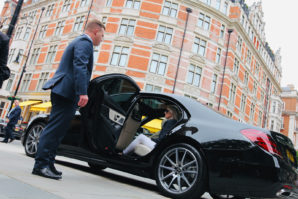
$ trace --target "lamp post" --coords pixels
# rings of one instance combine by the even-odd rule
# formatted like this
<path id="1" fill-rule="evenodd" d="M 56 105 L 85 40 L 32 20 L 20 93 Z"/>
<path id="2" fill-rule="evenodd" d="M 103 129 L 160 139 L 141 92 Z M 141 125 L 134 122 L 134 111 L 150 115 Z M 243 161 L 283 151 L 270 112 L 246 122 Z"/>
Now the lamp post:
<path id="1" fill-rule="evenodd" d="M 233 29 L 228 29 L 228 40 L 226 52 L 226 56 L 224 64 L 223 74 L 221 84 L 220 93 L 218 107 L 218 111 L 220 110 L 220 106 L 221 102 L 222 92 L 224 80 L 225 74 L 226 65 L 228 56 L 228 52 L 230 39 L 230 36 L 233 31 Z"/>
<path id="2" fill-rule="evenodd" d="M 178 60 L 178 62 L 175 75 L 174 83 L 172 93 L 175 93 L 175 89 L 178 75 L 180 64 L 182 53 L 183 48 L 184 44 L 185 34 L 186 36 L 186 31 L 188 23 L 189 14 L 192 13 L 192 9 L 190 8 L 186 8 L 187 14 L 184 30 L 183 37 L 182 36 L 182 41 L 181 45 L 180 52 Z"/>
<path id="3" fill-rule="evenodd" d="M 10 39 L 12 34 L 12 33 L 14 29 L 16 23 L 21 9 L 23 2 L 23 0 L 18 0 L 17 6 L 16 7 L 12 18 L 7 31 L 7 35 Z"/>
<path id="4" fill-rule="evenodd" d="M 31 42 L 28 53 L 26 57 L 25 63 L 24 63 L 20 77 L 18 81 L 16 89 L 12 98 L 12 99 L 9 110 L 11 110 L 12 107 L 16 96 L 18 92 L 21 81 L 23 76 L 26 71 L 27 64 L 28 60 L 31 50 L 34 40 L 35 37 L 38 29 L 41 18 L 43 13 L 45 9 L 46 8 L 42 7 L 40 16 L 39 17 L 37 25 L 32 39 Z"/>

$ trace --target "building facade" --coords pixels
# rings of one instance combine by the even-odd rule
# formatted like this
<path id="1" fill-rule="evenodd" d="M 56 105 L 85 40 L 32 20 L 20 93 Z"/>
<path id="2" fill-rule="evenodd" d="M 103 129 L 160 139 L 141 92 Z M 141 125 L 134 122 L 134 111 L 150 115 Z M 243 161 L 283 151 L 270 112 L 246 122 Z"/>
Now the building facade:
<path id="1" fill-rule="evenodd" d="M 296 150 L 298 150 L 298 93 L 296 89 L 295 89 L 293 85 L 288 85 L 287 87 L 283 87 L 281 96 L 284 103 L 284 110 L 282 113 L 283 124 L 282 126 L 281 133 L 282 133 L 291 139 L 295 146 Z"/>
<path id="2" fill-rule="evenodd" d="M 270 118 L 277 116 L 270 113 L 272 99 L 278 99 L 281 91 L 280 82 L 282 70 L 280 63 L 281 59 L 279 51 L 274 54 L 265 38 L 262 6 L 260 2 L 248 7 L 243 0 L 116 0 L 36 0 L 30 1 L 23 5 L 21 17 L 16 27 L 10 50 L 10 65 L 16 68 L 15 76 L 11 81 L 10 95 L 15 89 L 24 63 L 28 58 L 28 63 L 23 77 L 18 95 L 22 100 L 49 100 L 49 92 L 42 91 L 41 87 L 46 80 L 52 77 L 59 64 L 63 52 L 68 43 L 83 32 L 85 22 L 91 18 L 99 18 L 106 24 L 106 31 L 104 41 L 94 52 L 94 63 L 93 77 L 115 72 L 129 75 L 136 81 L 141 89 L 149 91 L 174 93 L 193 98 L 211 107 L 236 120 L 267 128 L 270 128 Z M 17 65 L 11 61 L 16 59 L 19 51 L 22 55 Z M 29 56 L 29 47 L 35 33 L 31 30 L 37 30 Z M 4 105 L 3 117 L 8 106 L 8 101 L 3 99 Z M 41 14 L 41 7 L 45 7 L 45 11 Z M 187 12 L 187 8 L 191 8 L 191 12 Z"/>

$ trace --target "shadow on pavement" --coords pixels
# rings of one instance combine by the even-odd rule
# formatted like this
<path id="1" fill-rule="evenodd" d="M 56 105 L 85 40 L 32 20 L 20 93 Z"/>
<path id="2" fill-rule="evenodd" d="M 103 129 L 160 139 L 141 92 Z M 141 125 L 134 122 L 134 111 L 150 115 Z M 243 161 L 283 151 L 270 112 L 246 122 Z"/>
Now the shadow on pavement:
<path id="1" fill-rule="evenodd" d="M 111 180 L 116 181 L 122 183 L 128 184 L 134 186 L 136 186 L 140 188 L 152 191 L 159 193 L 157 186 L 155 185 L 134 179 L 132 179 L 128 177 L 122 176 L 108 172 L 107 172 L 104 170 L 95 171 L 90 168 L 91 167 L 76 164 L 59 160 L 56 160 L 56 163 L 82 171 L 92 174 L 107 178 Z"/>

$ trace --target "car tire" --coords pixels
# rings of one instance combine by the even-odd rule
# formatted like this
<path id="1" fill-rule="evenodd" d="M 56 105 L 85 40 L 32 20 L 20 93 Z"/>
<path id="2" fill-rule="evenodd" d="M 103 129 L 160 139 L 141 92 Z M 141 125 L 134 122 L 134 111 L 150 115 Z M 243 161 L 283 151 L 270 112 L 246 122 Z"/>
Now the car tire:
<path id="1" fill-rule="evenodd" d="M 100 171 L 108 167 L 101 165 L 93 163 L 88 162 L 88 164 L 92 171 Z"/>
<path id="2" fill-rule="evenodd" d="M 227 195 L 214 194 L 210 193 L 210 196 L 214 199 L 245 199 L 245 197 L 236 196 L 232 195 L 229 195 L 225 194 Z"/>
<path id="3" fill-rule="evenodd" d="M 24 146 L 26 155 L 30 157 L 35 157 L 36 151 L 37 153 L 37 148 L 39 141 L 40 135 L 43 130 L 45 127 L 45 123 L 41 122 L 36 122 L 38 123 L 33 124 L 28 131 L 27 135 L 25 138 Z"/>
<path id="4" fill-rule="evenodd" d="M 195 199 L 200 198 L 205 191 L 207 175 L 206 174 L 206 167 L 204 162 L 200 154 L 197 149 L 188 144 L 184 144 L 176 144 L 165 149 L 157 159 L 157 163 L 155 167 L 155 177 L 157 185 L 160 191 L 166 196 L 177 199 Z"/>

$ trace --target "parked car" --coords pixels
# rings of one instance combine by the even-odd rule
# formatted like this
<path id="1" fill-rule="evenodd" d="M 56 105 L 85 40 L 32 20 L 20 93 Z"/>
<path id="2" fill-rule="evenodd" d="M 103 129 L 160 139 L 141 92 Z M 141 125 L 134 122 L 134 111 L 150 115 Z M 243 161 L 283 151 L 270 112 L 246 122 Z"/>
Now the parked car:
<path id="1" fill-rule="evenodd" d="M 6 123 L 5 119 L 0 118 L 0 136 L 3 134 L 5 126 L 6 126 Z"/>
<path id="2" fill-rule="evenodd" d="M 16 124 L 13 133 L 14 138 L 18 140 L 21 139 L 23 132 L 24 134 L 24 129 L 25 129 L 24 125 L 18 124 Z M 6 122 L 0 122 L 0 136 L 3 137 L 4 137 L 5 133 L 4 127 L 5 129 L 6 125 Z"/>
<path id="3" fill-rule="evenodd" d="M 233 195 L 239 197 L 263 197 L 267 198 L 291 194 L 297 179 L 296 169 L 297 165 L 296 153 L 292 142 L 282 134 L 232 120 L 220 114 L 192 99 L 182 96 L 170 94 L 141 92 L 137 84 L 128 76 L 121 74 L 111 74 L 98 77 L 92 80 L 88 89 L 89 103 L 77 112 L 66 135 L 59 148 L 58 154 L 88 162 L 92 169 L 102 169 L 109 167 L 156 180 L 157 185 L 162 194 L 174 198 L 199 198 L 205 192 L 209 192 L 213 197 L 221 198 L 225 195 Z M 169 133 L 151 150 L 139 144 L 132 154 L 121 155 L 121 151 L 131 143 L 136 135 L 144 132 L 149 133 L 144 129 L 147 123 L 155 119 L 162 118 L 156 114 L 165 105 L 170 105 L 176 107 L 178 115 L 178 121 Z M 36 153 L 39 137 L 48 120 L 48 115 L 43 114 L 35 117 L 30 121 L 22 139 L 26 154 L 33 157 Z M 145 104 L 153 110 L 146 113 L 140 113 L 140 106 Z"/>

